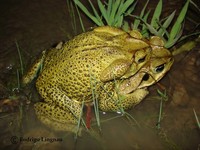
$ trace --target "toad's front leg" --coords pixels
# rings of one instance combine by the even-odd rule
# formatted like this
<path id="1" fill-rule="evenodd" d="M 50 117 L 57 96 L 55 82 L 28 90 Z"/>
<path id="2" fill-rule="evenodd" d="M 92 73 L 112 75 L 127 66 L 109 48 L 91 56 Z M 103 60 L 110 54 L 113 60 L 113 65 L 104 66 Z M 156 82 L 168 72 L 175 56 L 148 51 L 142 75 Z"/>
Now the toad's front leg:
<path id="1" fill-rule="evenodd" d="M 136 105 L 142 101 L 148 93 L 149 93 L 147 89 L 143 88 L 144 89 L 138 89 L 136 90 L 132 93 L 124 95 L 116 94 L 116 93 L 112 95 L 107 95 L 110 93 L 102 93 L 100 96 L 99 104 L 99 108 L 103 111 L 110 111 L 115 112 L 125 110 L 130 108 Z"/>

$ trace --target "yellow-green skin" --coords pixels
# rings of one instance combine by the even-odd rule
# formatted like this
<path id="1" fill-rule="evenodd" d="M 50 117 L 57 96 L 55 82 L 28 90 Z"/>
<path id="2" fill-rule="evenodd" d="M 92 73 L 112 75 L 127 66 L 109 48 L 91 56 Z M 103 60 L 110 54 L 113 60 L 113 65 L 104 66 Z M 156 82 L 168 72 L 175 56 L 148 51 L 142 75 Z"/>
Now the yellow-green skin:
<path id="1" fill-rule="evenodd" d="M 149 93 L 145 88 L 137 89 L 142 79 L 143 73 L 138 73 L 138 71 L 148 63 L 150 59 L 152 47 L 146 42 L 140 39 L 141 35 L 129 34 L 119 29 L 106 26 L 107 27 L 99 27 L 91 31 L 79 35 L 66 43 L 59 48 L 54 48 L 47 51 L 43 51 L 42 55 L 33 66 L 24 78 L 22 82 L 26 83 L 30 82 L 36 75 L 38 73 L 38 77 L 36 81 L 36 86 L 44 101 L 35 104 L 35 108 L 37 116 L 42 122 L 51 126 L 59 126 L 57 122 L 65 124 L 66 123 L 76 124 L 81 112 L 82 102 L 88 103 L 92 103 L 92 93 L 98 96 L 99 108 L 105 111 L 115 111 L 129 108 L 138 103 Z M 125 84 L 129 82 L 132 84 Z"/>

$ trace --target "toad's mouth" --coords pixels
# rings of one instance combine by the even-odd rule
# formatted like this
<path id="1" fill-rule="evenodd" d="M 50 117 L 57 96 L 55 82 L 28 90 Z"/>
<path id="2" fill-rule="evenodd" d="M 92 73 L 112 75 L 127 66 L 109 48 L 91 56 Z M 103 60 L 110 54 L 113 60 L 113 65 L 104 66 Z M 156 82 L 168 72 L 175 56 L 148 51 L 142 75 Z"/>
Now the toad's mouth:
<path id="1" fill-rule="evenodd" d="M 118 86 L 119 95 L 120 94 L 124 95 L 126 94 L 130 94 L 134 92 L 134 91 L 138 89 L 147 88 L 146 86 L 141 86 L 141 84 L 143 81 L 147 81 L 149 79 L 150 75 L 148 73 L 144 72 L 140 72 L 130 78 L 128 79 L 123 80 Z"/>

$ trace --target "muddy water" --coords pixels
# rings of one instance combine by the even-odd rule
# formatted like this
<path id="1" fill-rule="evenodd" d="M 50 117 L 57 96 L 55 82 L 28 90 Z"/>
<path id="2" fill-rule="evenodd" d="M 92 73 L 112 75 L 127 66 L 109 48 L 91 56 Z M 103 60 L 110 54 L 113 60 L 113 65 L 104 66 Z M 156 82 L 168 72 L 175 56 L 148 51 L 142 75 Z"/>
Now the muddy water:
<path id="1" fill-rule="evenodd" d="M 160 129 L 157 129 L 158 117 L 160 105 L 160 99 L 156 91 L 157 85 L 150 87 L 150 95 L 140 104 L 127 112 L 133 116 L 135 120 L 120 115 L 115 113 L 108 113 L 104 114 L 100 111 L 101 128 L 101 132 L 97 129 L 95 118 L 93 113 L 92 126 L 93 131 L 83 131 L 81 136 L 75 140 L 75 135 L 71 133 L 61 132 L 55 132 L 41 125 L 34 114 L 33 103 L 40 100 L 33 85 L 28 88 L 19 89 L 17 78 L 21 76 L 22 72 L 17 45 L 19 45 L 24 71 L 42 50 L 50 48 L 60 41 L 65 41 L 77 34 L 81 32 L 77 18 L 77 31 L 74 31 L 66 3 L 64 0 L 59 0 L 55 2 L 45 0 L 41 1 L 35 0 L 30 1 L 22 0 L 1 0 L 0 5 L 0 100 L 0 140 L 0 148 L 3 149 L 72 149 L 125 149 L 129 150 L 140 149 L 200 149 L 200 130 L 197 126 L 193 111 L 194 108 L 200 119 L 200 79 L 200 46 L 199 44 L 190 52 L 179 55 L 175 57 L 175 63 L 170 71 L 160 83 L 167 88 L 168 101 L 163 102 L 163 112 L 160 124 Z M 191 11 L 189 15 L 193 22 L 186 22 L 186 26 L 187 32 L 193 31 L 195 24 L 199 19 L 196 15 L 197 11 Z M 176 6 L 174 2 L 165 1 L 165 14 Z M 93 25 L 83 15 L 86 29 Z M 150 4 L 152 8 L 156 5 L 154 0 Z M 46 138 L 57 140 L 53 142 L 48 142 Z M 183 3 L 180 0 L 175 3 Z M 138 6 L 142 6 L 141 2 Z M 40 140 L 43 136 L 43 141 Z"/>

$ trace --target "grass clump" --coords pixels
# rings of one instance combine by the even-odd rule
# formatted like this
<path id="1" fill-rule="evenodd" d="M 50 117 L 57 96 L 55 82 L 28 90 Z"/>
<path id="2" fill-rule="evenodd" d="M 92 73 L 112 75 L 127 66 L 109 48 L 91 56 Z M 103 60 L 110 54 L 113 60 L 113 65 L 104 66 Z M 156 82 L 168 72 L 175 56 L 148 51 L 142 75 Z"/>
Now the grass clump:
<path id="1" fill-rule="evenodd" d="M 161 18 L 162 14 L 163 4 L 162 0 L 159 1 L 154 11 L 153 12 L 150 10 L 146 12 L 147 7 L 150 0 L 148 0 L 141 11 L 139 16 L 133 14 L 138 1 L 132 0 L 108 0 L 102 4 L 102 0 L 97 0 L 98 7 L 95 8 L 93 3 L 89 0 L 88 1 L 91 7 L 91 11 L 83 5 L 83 3 L 79 0 L 74 0 L 75 5 L 84 12 L 84 14 L 98 26 L 103 26 L 107 25 L 122 28 L 126 31 L 134 29 L 140 30 L 144 38 L 148 38 L 152 35 L 156 35 L 163 39 L 166 48 L 169 48 L 173 46 L 177 43 L 192 35 L 200 34 L 199 32 L 193 33 L 189 35 L 182 36 L 185 18 L 186 18 L 186 14 L 190 3 L 198 8 L 195 3 L 190 0 L 187 0 L 185 4 L 180 12 L 178 16 L 175 21 L 175 17 L 176 9 L 171 14 L 164 18 Z M 131 22 L 126 21 L 127 16 L 133 17 L 135 21 Z M 152 17 L 153 18 L 149 19 L 150 13 L 152 13 Z M 175 23 L 173 25 L 173 19 Z M 150 20 L 150 22 L 147 21 Z"/>
<path id="2" fill-rule="evenodd" d="M 165 18 L 161 18 L 163 3 L 162 5 L 162 0 L 159 1 L 153 13 L 150 23 L 147 22 L 150 11 L 149 10 L 146 14 L 144 13 L 149 0 L 148 0 L 145 6 L 142 11 L 141 10 L 140 16 L 132 16 L 136 18 L 132 25 L 132 28 L 135 29 L 142 29 L 141 32 L 145 38 L 146 37 L 149 38 L 150 33 L 159 37 L 162 38 L 165 43 L 165 47 L 168 48 L 172 47 L 174 45 L 179 41 L 183 39 L 179 39 L 181 38 L 183 31 L 184 22 L 189 5 L 190 1 L 191 0 L 187 0 L 185 4 L 179 14 L 175 21 L 175 22 L 172 26 L 172 21 L 174 20 L 175 14 L 176 11 L 174 10 L 170 15 Z M 170 29 L 171 27 L 171 31 Z"/>
<path id="3" fill-rule="evenodd" d="M 89 4 L 92 9 L 91 13 L 80 1 L 81 0 L 74 0 L 74 2 L 89 18 L 90 19 L 98 26 L 102 26 L 107 25 L 115 27 L 120 27 L 123 25 L 124 17 L 130 15 L 134 9 L 136 3 L 135 2 L 134 4 L 135 0 L 108 0 L 107 3 L 102 3 L 101 0 L 97 0 L 98 4 L 98 9 L 96 9 L 91 1 L 92 0 L 88 0 Z"/>

